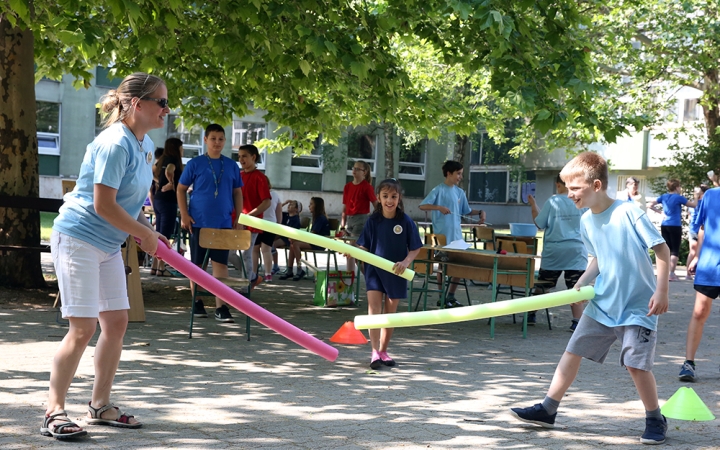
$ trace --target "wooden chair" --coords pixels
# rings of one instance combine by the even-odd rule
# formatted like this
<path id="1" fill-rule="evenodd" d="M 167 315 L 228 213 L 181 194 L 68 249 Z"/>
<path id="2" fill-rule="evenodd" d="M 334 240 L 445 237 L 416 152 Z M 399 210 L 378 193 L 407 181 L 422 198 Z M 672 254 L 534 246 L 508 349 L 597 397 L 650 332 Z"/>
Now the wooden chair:
<path id="1" fill-rule="evenodd" d="M 482 249 L 487 250 L 495 250 L 495 242 L 496 238 L 494 229 L 486 227 L 474 227 L 473 230 L 473 245 L 475 249 L 478 249 L 480 243 L 482 245 Z"/>
<path id="2" fill-rule="evenodd" d="M 441 272 L 444 278 L 443 286 L 439 289 L 428 289 L 429 284 L 437 284 L 435 278 L 438 272 L 431 269 L 426 271 L 427 277 L 426 275 L 423 285 L 420 289 L 420 294 L 416 303 L 415 309 L 417 310 L 421 298 L 425 298 L 424 309 L 426 309 L 427 299 L 427 292 L 437 292 L 441 293 L 440 307 L 445 309 L 445 304 L 444 302 L 451 284 L 458 284 L 464 286 L 466 293 L 468 304 L 470 307 L 471 303 L 466 279 L 462 279 L 456 283 L 452 282 L 450 278 L 444 276 L 444 272 Z M 425 236 L 426 244 L 434 247 L 438 247 L 438 251 L 442 251 L 441 247 L 447 245 L 445 235 L 437 234 L 426 234 Z"/>
<path id="3" fill-rule="evenodd" d="M 250 249 L 251 232 L 246 230 L 222 229 L 202 228 L 200 231 L 200 246 L 207 249 L 201 268 L 206 271 L 209 260 L 210 250 L 215 249 L 219 250 L 240 251 Z M 248 287 L 250 283 L 247 277 L 246 269 L 242 258 L 240 258 L 242 268 L 243 278 L 219 278 L 217 279 L 229 287 L 235 290 Z M 190 326 L 188 338 L 192 338 L 192 334 L 194 319 L 193 309 L 197 297 L 214 295 L 203 288 L 196 283 L 191 283 L 192 300 L 190 314 L 191 312 Z M 246 316 L 246 326 L 247 340 L 250 340 L 250 317 Z"/>
<path id="4" fill-rule="evenodd" d="M 527 243 L 523 241 L 504 239 L 497 239 L 496 241 L 498 250 L 504 250 L 508 252 L 527 254 L 534 254 L 534 252 L 530 251 Z M 498 286 L 498 294 L 503 294 L 510 295 L 511 299 L 516 295 L 524 296 L 526 291 L 513 288 L 509 285 L 508 290 L 501 289 L 501 286 Z M 541 280 L 534 279 L 534 286 L 543 292 L 544 294 L 549 287 L 549 283 Z M 552 330 L 552 325 L 549 310 L 548 308 L 545 309 L 548 322 L 549 329 Z M 515 323 L 515 316 L 513 313 L 513 323 Z M 529 295 L 533 295 L 534 289 L 531 294 Z"/>

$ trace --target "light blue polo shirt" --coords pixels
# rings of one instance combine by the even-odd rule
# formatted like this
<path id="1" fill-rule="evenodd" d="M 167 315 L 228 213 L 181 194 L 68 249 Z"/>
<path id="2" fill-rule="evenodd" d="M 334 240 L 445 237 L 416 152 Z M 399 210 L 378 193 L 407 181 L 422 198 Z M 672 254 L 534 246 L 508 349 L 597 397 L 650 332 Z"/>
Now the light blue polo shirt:
<path id="1" fill-rule="evenodd" d="M 587 266 L 587 253 L 580 234 L 580 220 L 583 213 L 586 209 L 578 210 L 573 202 L 565 195 L 558 194 L 553 196 L 544 204 L 534 223 L 541 229 L 545 229 L 542 255 L 541 268 L 547 270 L 585 270 Z"/>
<path id="2" fill-rule="evenodd" d="M 452 186 L 442 183 L 434 188 L 422 202 L 420 205 L 425 205 L 427 204 L 447 207 L 451 213 L 446 215 L 439 211 L 433 210 L 431 215 L 434 234 L 440 234 L 445 235 L 448 244 L 453 241 L 463 239 L 461 227 L 461 215 L 465 215 L 471 212 L 465 192 L 456 186 Z"/>
<path id="3" fill-rule="evenodd" d="M 649 301 L 656 289 L 656 279 L 648 249 L 665 241 L 644 212 L 633 204 L 616 199 L 608 209 L 598 214 L 588 211 L 581 217 L 581 234 L 588 252 L 597 258 L 599 273 L 595 283 L 595 298 L 589 301 L 584 313 L 600 323 L 610 327 L 638 325 L 654 331 L 657 327 L 657 316 L 647 317 Z"/>
<path id="4" fill-rule="evenodd" d="M 101 184 L 117 190 L 116 203 L 133 218 L 138 217 L 146 198 L 153 179 L 152 171 L 153 155 L 155 148 L 153 141 L 146 134 L 141 147 L 132 131 L 120 122 L 116 122 L 98 135 L 87 147 L 74 190 L 64 196 L 64 202 L 53 225 L 54 230 L 86 242 L 107 253 L 118 251 L 120 246 L 128 237 L 127 233 L 118 229 L 97 214 L 94 208 L 94 184 Z"/>

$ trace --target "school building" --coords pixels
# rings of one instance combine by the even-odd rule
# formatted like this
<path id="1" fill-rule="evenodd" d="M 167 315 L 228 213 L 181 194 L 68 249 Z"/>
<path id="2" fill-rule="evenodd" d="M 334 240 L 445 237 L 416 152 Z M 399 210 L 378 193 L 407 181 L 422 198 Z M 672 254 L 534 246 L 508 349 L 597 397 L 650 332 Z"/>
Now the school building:
<path id="1" fill-rule="evenodd" d="M 282 199 L 297 199 L 307 206 L 310 196 L 321 196 L 325 199 L 328 216 L 340 217 L 343 187 L 352 178 L 351 167 L 356 160 L 364 160 L 371 166 L 373 180 L 385 179 L 385 156 L 387 151 L 393 151 L 395 173 L 405 189 L 404 202 L 408 213 L 416 220 L 424 220 L 425 214 L 416 207 L 432 188 L 443 181 L 442 163 L 453 156 L 454 136 L 449 136 L 446 143 L 425 139 L 409 147 L 399 143 L 392 149 L 386 149 L 383 131 L 380 127 L 368 125 L 345 130 L 339 146 L 324 148 L 319 139 L 311 155 L 294 156 L 291 148 L 271 154 L 263 153 L 258 168 L 265 172 Z M 87 146 L 102 129 L 97 105 L 101 97 L 119 84 L 120 79 L 110 79 L 107 68 L 98 67 L 90 89 L 76 89 L 72 86 L 72 77 L 66 75 L 61 81 L 41 80 L 36 85 L 37 116 L 41 197 L 58 198 L 62 196 L 62 181 L 76 179 Z M 473 208 L 486 210 L 488 223 L 499 225 L 515 222 L 528 223 L 532 221 L 529 207 L 526 202 L 528 193 L 535 193 L 540 205 L 553 194 L 555 176 L 571 156 L 560 150 L 549 153 L 539 150 L 523 156 L 518 163 L 507 160 L 507 145 L 497 145 L 481 131 L 472 136 L 465 153 L 465 177 L 468 182 L 468 199 Z M 646 183 L 647 179 L 661 174 L 662 159 L 669 156 L 668 141 L 656 139 L 657 135 L 686 122 L 702 120 L 702 111 L 698 103 L 700 91 L 684 87 L 677 94 L 676 121 L 657 129 L 636 132 L 610 145 L 595 144 L 591 148 L 609 159 L 612 169 L 609 186 L 610 195 L 624 188 L 626 177 L 633 175 L 641 180 L 640 188 L 649 200 L 653 195 Z M 236 160 L 238 146 L 274 136 L 279 125 L 263 120 L 263 111 L 255 110 L 250 115 L 235 118 L 225 129 L 228 139 L 223 154 Z M 162 146 L 166 138 L 177 137 L 184 141 L 184 157 L 188 159 L 203 153 L 203 127 L 185 127 L 181 116 L 171 113 L 166 120 L 165 128 L 150 131 L 149 135 L 157 146 Z"/>

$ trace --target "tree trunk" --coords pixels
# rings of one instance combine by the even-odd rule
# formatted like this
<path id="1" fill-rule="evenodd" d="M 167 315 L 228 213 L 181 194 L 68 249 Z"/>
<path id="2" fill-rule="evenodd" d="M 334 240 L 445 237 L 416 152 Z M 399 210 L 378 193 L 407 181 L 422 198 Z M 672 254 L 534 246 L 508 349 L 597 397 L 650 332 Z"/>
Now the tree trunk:
<path id="1" fill-rule="evenodd" d="M 454 160 L 459 162 L 465 166 L 466 160 L 466 151 L 467 145 L 469 141 L 469 136 L 465 135 L 460 135 L 456 134 L 455 139 L 453 157 Z M 463 173 L 463 179 L 461 183 L 461 189 L 467 191 L 469 182 L 469 169 L 466 167 Z"/>
<path id="2" fill-rule="evenodd" d="M 36 111 L 34 79 L 34 39 L 31 31 L 12 27 L 4 16 L 0 14 L 0 195 L 31 197 L 39 197 L 38 158 L 36 127 Z M 0 255 L 0 285 L 27 288 L 47 287 L 42 272 L 39 252 L 11 251 L 4 255 Z M 34 210 L 0 207 L 0 244 L 38 247 L 40 243 L 40 223 L 39 212 Z"/>
<path id="3" fill-rule="evenodd" d="M 720 137 L 717 133 L 720 122 L 720 72 L 716 69 L 711 69 L 704 72 L 704 87 L 703 110 L 708 140 L 708 151 L 706 163 L 710 169 L 716 173 L 720 173 Z"/>
<path id="4" fill-rule="evenodd" d="M 394 124 L 385 122 L 384 127 L 385 156 L 385 179 L 391 178 L 395 178 L 394 169 L 394 139 L 395 135 L 394 128 Z"/>

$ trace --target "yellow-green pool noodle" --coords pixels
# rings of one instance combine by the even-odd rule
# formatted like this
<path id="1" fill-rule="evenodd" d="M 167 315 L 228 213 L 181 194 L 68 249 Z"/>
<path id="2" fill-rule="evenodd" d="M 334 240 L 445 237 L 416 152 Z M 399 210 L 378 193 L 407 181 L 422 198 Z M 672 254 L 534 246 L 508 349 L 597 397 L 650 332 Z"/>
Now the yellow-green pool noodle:
<path id="1" fill-rule="evenodd" d="M 371 253 L 340 241 L 301 230 L 268 221 L 252 216 L 241 214 L 239 217 L 240 224 L 272 233 L 282 236 L 330 249 L 336 252 L 347 254 L 358 260 L 372 265 L 378 268 L 394 274 L 393 269 L 394 263 Z M 409 281 L 413 280 L 415 272 L 408 268 L 399 276 Z"/>
<path id="2" fill-rule="evenodd" d="M 457 308 L 417 312 L 396 313 L 392 314 L 360 315 L 355 317 L 354 324 L 356 329 L 370 329 L 421 326 L 460 322 L 520 313 L 554 307 L 591 299 L 595 296 L 594 287 L 586 286 L 578 290 L 572 289 L 524 298 Z"/>

